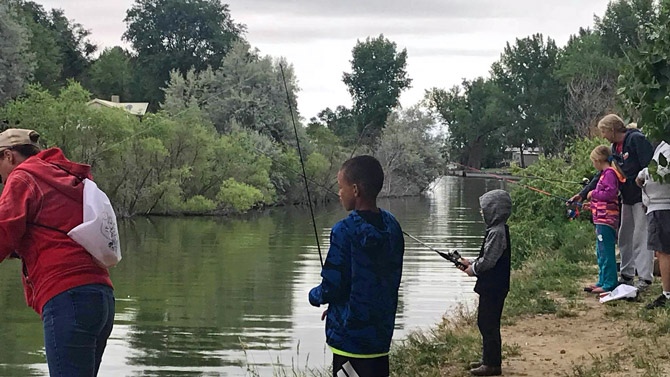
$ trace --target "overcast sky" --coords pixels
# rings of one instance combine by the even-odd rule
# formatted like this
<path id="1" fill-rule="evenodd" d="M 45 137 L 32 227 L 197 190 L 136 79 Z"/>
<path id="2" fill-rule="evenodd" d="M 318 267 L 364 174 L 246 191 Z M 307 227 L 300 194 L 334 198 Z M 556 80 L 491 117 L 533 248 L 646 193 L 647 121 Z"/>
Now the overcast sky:
<path id="1" fill-rule="evenodd" d="M 326 107 L 351 104 L 350 96 L 341 80 L 343 71 L 350 71 L 351 51 L 357 40 L 382 33 L 408 51 L 408 72 L 413 81 L 412 88 L 402 94 L 401 102 L 406 108 L 422 100 L 425 90 L 434 87 L 450 87 L 461 82 L 462 78 L 473 78 L 488 75 L 491 63 L 498 59 L 507 41 L 539 32 L 552 37 L 562 46 L 580 26 L 592 26 L 594 14 L 602 15 L 609 0 L 326 0 L 222 0 L 228 2 L 234 21 L 248 25 L 247 40 L 264 54 L 284 56 L 294 65 L 301 89 L 298 100 L 301 115 L 308 119 Z M 89 0 L 34 0 L 48 8 L 62 8 L 68 18 L 73 19 L 92 31 L 92 39 L 104 48 L 119 45 L 130 47 L 120 40 L 126 28 L 123 18 L 134 0 L 93 1 Z"/>

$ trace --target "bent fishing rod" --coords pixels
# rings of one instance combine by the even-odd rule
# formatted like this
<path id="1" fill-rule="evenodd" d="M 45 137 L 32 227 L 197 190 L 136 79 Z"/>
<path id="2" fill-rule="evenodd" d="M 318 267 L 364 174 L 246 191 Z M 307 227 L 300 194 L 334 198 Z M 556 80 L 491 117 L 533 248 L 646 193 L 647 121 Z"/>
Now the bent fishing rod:
<path id="1" fill-rule="evenodd" d="M 567 203 L 574 203 L 568 199 L 548 192 L 528 185 L 523 184 L 518 181 L 503 177 L 499 175 L 491 173 L 472 167 L 462 164 L 455 162 L 451 162 L 462 167 L 485 174 L 491 176 L 509 183 L 514 184 L 533 191 L 558 199 Z M 582 206 L 582 203 L 574 202 L 575 205 Z"/>
<path id="2" fill-rule="evenodd" d="M 579 208 L 584 206 L 583 203 L 571 200 L 528 185 L 523 184 L 517 181 L 503 177 L 499 175 L 491 173 L 472 167 L 456 162 L 451 162 L 462 167 L 485 174 L 491 176 L 509 183 L 514 184 L 519 186 L 536 192 L 562 201 L 570 205 L 574 205 L 575 207 L 568 210 L 567 216 L 572 220 L 579 216 Z"/>

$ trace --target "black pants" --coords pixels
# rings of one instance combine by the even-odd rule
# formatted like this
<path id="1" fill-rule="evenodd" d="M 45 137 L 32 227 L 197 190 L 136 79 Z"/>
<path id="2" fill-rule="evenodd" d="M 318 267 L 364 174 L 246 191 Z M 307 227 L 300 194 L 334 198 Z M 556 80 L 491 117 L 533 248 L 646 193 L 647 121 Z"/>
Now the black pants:
<path id="1" fill-rule="evenodd" d="M 483 352 L 482 361 L 484 365 L 497 367 L 502 365 L 502 346 L 500 330 L 501 317 L 505 300 L 507 293 L 503 292 L 498 294 L 494 293 L 490 294 L 481 294 L 479 300 L 477 323 L 483 339 Z"/>
<path id="2" fill-rule="evenodd" d="M 389 356 L 365 359 L 363 358 L 352 358 L 334 354 L 333 357 L 333 377 L 389 377 Z M 355 373 L 348 373 L 353 370 Z M 349 366 L 344 367 L 349 362 Z"/>

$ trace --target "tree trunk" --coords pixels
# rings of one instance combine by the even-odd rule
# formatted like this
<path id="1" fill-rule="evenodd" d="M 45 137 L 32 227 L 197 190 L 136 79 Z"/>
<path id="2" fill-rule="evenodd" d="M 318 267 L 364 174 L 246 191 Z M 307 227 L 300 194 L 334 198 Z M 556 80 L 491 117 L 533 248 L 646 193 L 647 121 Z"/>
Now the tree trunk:
<path id="1" fill-rule="evenodd" d="M 479 137 L 477 140 L 470 144 L 468 156 L 467 161 L 467 165 L 473 168 L 480 169 L 482 163 L 483 145 L 482 141 Z"/>
<path id="2" fill-rule="evenodd" d="M 525 168 L 524 153 L 524 147 L 522 144 L 520 147 L 520 166 L 521 168 Z"/>

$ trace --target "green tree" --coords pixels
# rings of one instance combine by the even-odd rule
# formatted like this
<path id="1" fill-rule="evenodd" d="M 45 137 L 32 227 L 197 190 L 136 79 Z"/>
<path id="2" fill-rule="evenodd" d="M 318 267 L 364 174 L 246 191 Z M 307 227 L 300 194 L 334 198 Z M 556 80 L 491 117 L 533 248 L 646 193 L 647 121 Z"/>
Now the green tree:
<path id="1" fill-rule="evenodd" d="M 234 22 L 227 5 L 217 0 L 136 0 L 133 6 L 128 10 L 126 17 L 127 29 L 122 38 L 131 43 L 137 54 L 138 66 L 144 71 L 143 96 L 155 106 L 163 101 L 163 93 L 160 88 L 164 87 L 169 79 L 170 71 L 176 69 L 184 76 L 192 67 L 197 73 L 209 67 L 216 69 L 220 67 L 223 58 L 237 41 L 241 39 L 246 26 Z"/>
<path id="2" fill-rule="evenodd" d="M 34 67 L 32 63 L 34 56 L 29 51 L 29 36 L 28 31 L 19 24 L 15 19 L 15 15 L 6 4 L 0 2 L 0 106 L 4 105 L 6 102 L 20 94 L 23 90 L 31 75 Z"/>
<path id="3" fill-rule="evenodd" d="M 79 80 L 90 64 L 93 55 L 97 50 L 97 46 L 89 40 L 90 31 L 83 28 L 81 24 L 68 20 L 63 11 L 59 9 L 53 9 L 50 14 L 51 24 L 51 28 L 55 34 L 57 43 L 63 57 L 63 67 L 62 72 L 63 78 L 68 79 L 73 78 Z"/>
<path id="4" fill-rule="evenodd" d="M 402 91 L 410 87 L 411 81 L 406 71 L 407 55 L 406 49 L 398 51 L 396 43 L 389 40 L 381 34 L 378 38 L 372 38 L 368 37 L 364 42 L 358 41 L 352 52 L 351 73 L 344 73 L 343 79 L 352 97 L 354 105 L 353 109 L 358 119 L 358 134 L 364 133 L 366 141 L 374 140 L 381 132 L 389 115 L 399 104 L 399 97 Z"/>
<path id="5" fill-rule="evenodd" d="M 501 93 L 498 87 L 492 82 L 481 77 L 472 81 L 464 80 L 461 88 L 457 87 L 447 90 L 434 88 L 425 95 L 432 112 L 436 114 L 441 122 L 448 127 L 447 150 L 450 158 L 468 166 L 479 168 L 484 164 L 484 166 L 494 166 L 500 163 L 502 159 L 501 151 L 505 146 L 500 136 L 505 125 L 501 116 L 502 110 L 500 100 Z"/>
<path id="6" fill-rule="evenodd" d="M 596 126 L 599 119 L 605 114 L 613 111 L 616 99 L 616 80 L 621 59 L 607 54 L 603 47 L 602 36 L 598 33 L 588 29 L 580 29 L 579 34 L 571 36 L 567 44 L 562 50 L 554 75 L 565 86 L 567 94 L 565 102 L 564 114 L 566 123 L 574 126 L 576 134 L 581 137 L 587 137 L 598 134 Z"/>
<path id="7" fill-rule="evenodd" d="M 54 9 L 49 12 L 44 11 L 43 6 L 31 1 L 16 0 L 12 2 L 12 6 L 16 9 L 19 16 L 31 33 L 30 48 L 35 55 L 36 61 L 36 67 L 33 82 L 39 83 L 44 87 L 55 93 L 70 79 L 81 80 L 91 61 L 93 55 L 98 47 L 89 40 L 90 32 L 80 24 L 68 19 L 60 9 Z"/>
<path id="8" fill-rule="evenodd" d="M 379 160 L 385 172 L 384 186 L 382 190 L 382 195 L 391 196 L 416 195 L 428 189 L 431 183 L 444 172 L 445 163 L 438 149 L 443 142 L 439 135 L 435 136 L 432 129 L 434 124 L 432 117 L 418 106 L 414 106 L 405 110 L 393 112 L 390 116 L 379 140 L 378 146 L 373 153 Z"/>
<path id="9" fill-rule="evenodd" d="M 310 124 L 326 127 L 334 133 L 334 135 L 338 137 L 344 145 L 354 145 L 357 143 L 359 135 L 356 122 L 356 116 L 352 109 L 339 105 L 334 111 L 329 108 L 327 108 L 318 113 L 317 116 L 310 120 Z"/>
<path id="10" fill-rule="evenodd" d="M 193 105 L 200 107 L 221 133 L 231 133 L 236 126 L 251 130 L 269 136 L 276 142 L 294 144 L 294 133 L 285 90 L 278 65 L 283 64 L 291 100 L 296 118 L 300 118 L 297 112 L 297 95 L 298 88 L 292 67 L 282 59 L 276 60 L 269 56 L 261 56 L 258 50 L 252 49 L 245 41 L 238 41 L 217 70 L 208 69 L 198 73 L 191 69 L 183 78 L 176 70 L 172 72 L 170 82 L 165 90 L 166 96 L 163 108 L 172 113 L 180 111 L 184 108 Z M 300 127 L 300 135 L 304 138 L 304 129 Z"/>
<path id="11" fill-rule="evenodd" d="M 30 51 L 33 52 L 35 67 L 33 75 L 33 82 L 39 83 L 45 88 L 55 91 L 61 85 L 62 67 L 62 58 L 61 53 L 53 32 L 49 27 L 49 17 L 43 7 L 38 4 L 31 2 L 20 2 L 13 5 L 21 21 L 30 32 Z"/>
<path id="12" fill-rule="evenodd" d="M 649 24 L 643 28 L 647 38 L 641 42 L 638 49 L 629 51 L 627 63 L 624 67 L 618 82 L 618 92 L 622 106 L 631 120 L 638 120 L 638 125 L 642 127 L 649 138 L 656 141 L 667 140 L 670 133 L 670 10 L 670 1 L 665 0 L 660 3 L 657 21 Z"/>
<path id="13" fill-rule="evenodd" d="M 134 98 L 132 93 L 134 77 L 132 58 L 129 52 L 118 46 L 105 49 L 99 57 L 92 64 L 87 74 L 86 80 L 89 90 L 96 96 L 100 98 L 108 99 L 113 95 L 119 95 L 123 99 L 127 101 L 138 100 L 143 100 L 140 98 Z"/>
<path id="14" fill-rule="evenodd" d="M 16 5 L 35 38 L 31 45 L 34 52 L 39 53 L 38 59 L 41 76 L 35 76 L 36 81 L 46 87 L 50 84 L 58 83 L 64 86 L 66 80 L 72 78 L 78 79 L 88 66 L 91 58 L 98 48 L 89 39 L 90 31 L 84 29 L 82 25 L 68 19 L 60 9 L 54 9 L 49 12 L 45 11 L 42 5 L 29 1 L 17 1 Z"/>
<path id="15" fill-rule="evenodd" d="M 523 148 L 530 146 L 539 146 L 550 152 L 560 150 L 571 130 L 563 128 L 560 121 L 561 111 L 564 98 L 564 88 L 553 74 L 556 68 L 559 51 L 554 41 L 549 37 L 546 42 L 540 33 L 521 39 L 517 39 L 513 46 L 508 43 L 500 59 L 492 65 L 492 80 L 501 89 L 507 124 L 505 135 L 508 145 Z"/>
<path id="16" fill-rule="evenodd" d="M 653 0 L 614 0 L 609 3 L 606 11 L 603 17 L 594 17 L 595 29 L 602 37 L 601 41 L 605 50 L 609 55 L 623 57 L 630 49 L 636 49 L 645 38 L 644 30 L 641 26 L 649 22 L 654 22 L 657 16 L 657 8 Z"/>

